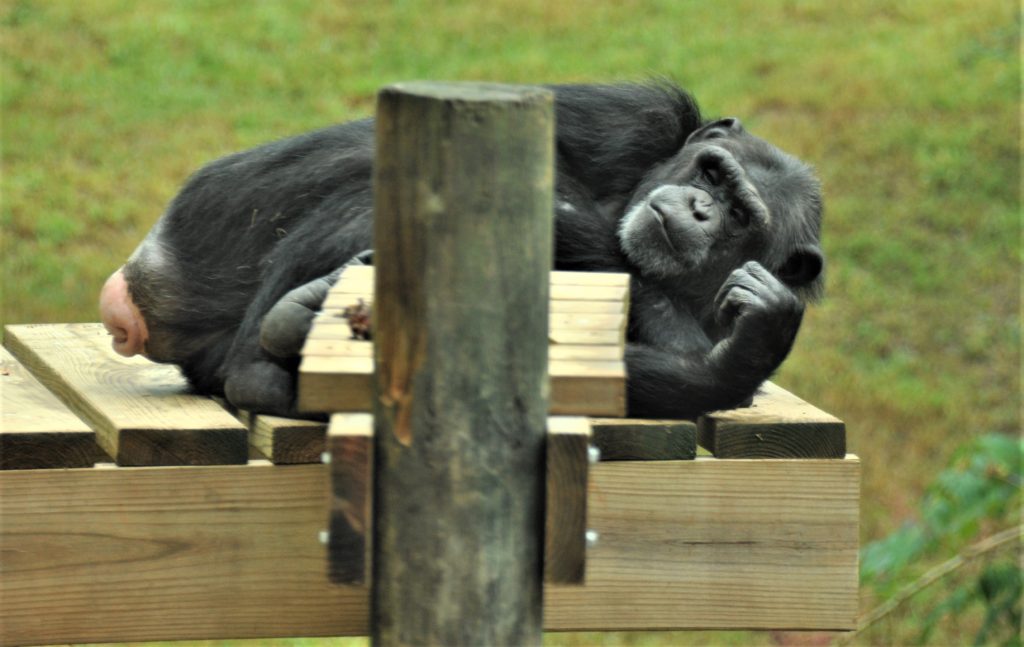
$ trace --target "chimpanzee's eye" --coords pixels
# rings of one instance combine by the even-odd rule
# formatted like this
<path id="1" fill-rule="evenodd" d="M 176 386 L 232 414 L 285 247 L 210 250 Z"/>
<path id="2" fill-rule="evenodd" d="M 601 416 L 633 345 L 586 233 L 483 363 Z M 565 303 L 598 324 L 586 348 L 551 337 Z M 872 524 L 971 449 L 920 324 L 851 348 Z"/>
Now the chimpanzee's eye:
<path id="1" fill-rule="evenodd" d="M 717 166 L 711 165 L 705 165 L 702 170 L 702 174 L 705 180 L 711 184 L 717 186 L 721 180 L 721 171 Z"/>

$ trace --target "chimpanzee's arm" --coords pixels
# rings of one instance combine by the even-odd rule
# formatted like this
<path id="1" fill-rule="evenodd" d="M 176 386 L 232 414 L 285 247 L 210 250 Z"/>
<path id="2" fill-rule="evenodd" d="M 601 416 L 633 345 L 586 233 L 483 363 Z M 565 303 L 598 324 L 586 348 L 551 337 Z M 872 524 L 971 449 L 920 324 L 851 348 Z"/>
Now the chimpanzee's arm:
<path id="1" fill-rule="evenodd" d="M 802 320 L 803 304 L 791 291 L 758 263 L 752 262 L 734 272 L 722 286 L 715 301 L 719 323 L 730 332 L 715 344 L 701 331 L 696 319 L 691 313 L 675 310 L 668 304 L 643 303 L 643 291 L 634 291 L 642 300 L 632 306 L 631 340 L 626 349 L 628 410 L 630 416 L 653 418 L 694 418 L 706 412 L 744 405 L 764 380 L 768 379 L 789 353 Z"/>

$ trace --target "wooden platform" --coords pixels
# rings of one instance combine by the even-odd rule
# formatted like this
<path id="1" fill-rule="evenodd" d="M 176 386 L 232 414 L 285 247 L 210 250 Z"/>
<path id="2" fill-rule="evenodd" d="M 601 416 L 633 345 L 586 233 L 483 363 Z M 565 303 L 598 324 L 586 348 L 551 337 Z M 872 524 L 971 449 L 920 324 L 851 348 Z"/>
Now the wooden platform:
<path id="1" fill-rule="evenodd" d="M 6 469 L 0 473 L 0 644 L 26 644 L 364 634 L 367 629 L 367 589 L 329 584 L 325 546 L 317 538 L 328 525 L 328 467 L 317 462 L 325 446 L 323 424 L 230 413 L 214 400 L 191 395 L 175 369 L 115 355 L 98 324 L 8 326 L 4 342 L 16 358 L 3 357 L 0 459 Z M 845 448 L 841 422 L 770 385 L 751 407 L 694 421 L 634 421 L 611 418 L 590 420 L 604 459 L 589 470 L 587 526 L 600 534 L 598 544 L 587 550 L 585 586 L 545 585 L 545 628 L 552 630 L 739 628 L 851 629 L 857 610 L 858 499 L 860 464 L 855 455 L 829 459 Z M 787 456 L 774 460 L 695 458 L 697 434 L 722 451 Z M 281 464 L 245 459 L 249 455 L 274 457 Z M 81 467 L 117 459 L 123 466 Z M 746 441 L 724 443 L 726 432 Z"/>

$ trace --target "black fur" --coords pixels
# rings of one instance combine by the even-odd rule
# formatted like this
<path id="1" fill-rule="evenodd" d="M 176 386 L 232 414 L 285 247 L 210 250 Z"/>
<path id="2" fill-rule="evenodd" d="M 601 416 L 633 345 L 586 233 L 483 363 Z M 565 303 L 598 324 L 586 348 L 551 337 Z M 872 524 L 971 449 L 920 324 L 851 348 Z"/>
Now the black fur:
<path id="1" fill-rule="evenodd" d="M 804 302 L 820 293 L 823 260 L 818 246 L 821 206 L 819 185 L 807 165 L 748 134 L 736 120 L 703 121 L 693 97 L 669 84 L 605 86 L 555 86 L 557 128 L 556 269 L 629 272 L 633 278 L 627 357 L 630 416 L 685 418 L 743 403 L 789 353 L 801 320 Z M 295 354 L 309 319 L 319 307 L 325 282 L 313 283 L 372 246 L 371 172 L 373 156 L 373 121 L 365 120 L 335 126 L 226 157 L 200 170 L 189 181 L 124 268 L 130 291 L 149 327 L 148 357 L 177 364 L 200 393 L 225 393 L 236 406 L 275 413 L 294 413 Z"/>

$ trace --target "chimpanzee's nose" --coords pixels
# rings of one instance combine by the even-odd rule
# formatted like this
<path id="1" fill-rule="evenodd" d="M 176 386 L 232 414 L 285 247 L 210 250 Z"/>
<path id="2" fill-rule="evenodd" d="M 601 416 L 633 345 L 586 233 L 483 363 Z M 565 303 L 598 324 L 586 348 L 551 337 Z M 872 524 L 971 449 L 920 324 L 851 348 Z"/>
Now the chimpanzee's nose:
<path id="1" fill-rule="evenodd" d="M 148 334 L 146 324 L 138 308 L 133 302 L 129 293 L 126 279 L 123 273 L 123 268 L 119 268 L 107 280 L 101 291 L 99 303 L 101 319 L 106 329 L 113 337 L 112 345 L 116 352 L 127 357 L 144 352 Z"/>
<path id="2" fill-rule="evenodd" d="M 703 222 L 710 220 L 713 214 L 714 203 L 710 196 L 705 191 L 696 191 L 689 196 L 691 212 L 696 220 Z"/>

